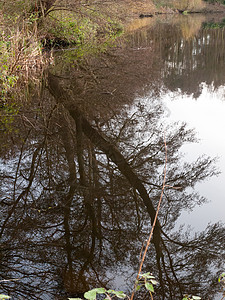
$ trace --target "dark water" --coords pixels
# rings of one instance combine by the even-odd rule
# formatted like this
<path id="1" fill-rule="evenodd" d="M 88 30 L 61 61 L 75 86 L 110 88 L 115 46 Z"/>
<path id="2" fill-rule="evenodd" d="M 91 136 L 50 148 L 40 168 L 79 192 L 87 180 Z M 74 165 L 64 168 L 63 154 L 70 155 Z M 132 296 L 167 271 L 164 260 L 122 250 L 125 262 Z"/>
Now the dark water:
<path id="1" fill-rule="evenodd" d="M 11 295 L 13 299 L 63 299 L 80 296 L 84 292 L 94 287 L 117 288 L 129 292 L 138 269 L 140 250 L 150 231 L 155 209 L 161 194 L 164 168 L 166 163 L 166 186 L 159 215 L 159 221 L 142 271 L 151 271 L 160 283 L 156 288 L 154 299 L 181 299 L 185 292 L 207 299 L 215 299 L 220 287 L 217 283 L 218 275 L 224 271 L 224 206 L 223 202 L 224 162 L 224 148 L 225 142 L 222 130 L 224 123 L 224 105 L 225 63 L 224 30 L 221 19 L 208 20 L 204 16 L 164 19 L 131 26 L 125 40 L 117 47 L 99 57 L 90 57 L 78 64 L 72 50 L 55 56 L 55 65 L 50 68 L 39 93 L 33 95 L 31 106 L 24 106 L 11 133 L 4 134 L 1 138 L 1 229 L 1 292 Z M 148 299 L 144 290 L 137 294 L 136 299 Z M 212 200 L 210 206 L 203 204 L 208 200 Z M 193 225 L 193 231 L 188 228 L 187 223 Z M 167 162 L 165 156 L 165 143 L 167 147 Z M 204 140 L 197 144 L 197 138 Z M 221 175 L 214 177 L 221 170 Z"/>

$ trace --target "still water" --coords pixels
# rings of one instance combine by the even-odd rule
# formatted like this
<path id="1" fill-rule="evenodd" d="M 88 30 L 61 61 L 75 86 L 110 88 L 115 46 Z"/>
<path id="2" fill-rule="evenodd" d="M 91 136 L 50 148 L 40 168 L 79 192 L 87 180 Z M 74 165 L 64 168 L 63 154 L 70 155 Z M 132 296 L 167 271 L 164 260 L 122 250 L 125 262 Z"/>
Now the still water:
<path id="1" fill-rule="evenodd" d="M 164 171 L 166 165 L 166 186 L 155 232 L 143 270 L 152 272 L 160 284 L 155 289 L 154 299 L 181 299 L 184 293 L 198 295 L 205 299 L 216 299 L 220 287 L 217 282 L 218 275 L 224 271 L 224 221 L 225 139 L 223 134 L 225 109 L 225 53 L 223 20 L 219 16 L 207 18 L 200 16 L 171 16 L 160 19 L 138 20 L 127 28 L 126 37 L 119 45 L 99 57 L 90 57 L 78 65 L 73 50 L 55 54 L 55 64 L 51 66 L 39 93 L 33 94 L 32 109 L 28 105 L 23 108 L 15 122 L 15 128 L 1 138 L 1 229 L 1 291 L 15 299 L 66 299 L 70 297 L 79 297 L 86 291 L 94 287 L 117 288 L 129 292 L 138 269 L 140 250 L 150 231 L 162 189 Z M 148 299 L 144 289 L 138 292 L 135 299 Z"/>
<path id="2" fill-rule="evenodd" d="M 197 184 L 197 190 L 209 200 L 209 202 L 198 208 L 197 207 L 189 214 L 186 213 L 182 214 L 181 222 L 192 225 L 196 229 L 201 230 L 205 228 L 208 222 L 212 222 L 225 221 L 224 209 L 224 205 L 225 159 L 225 139 L 221 132 L 222 128 L 225 128 L 225 120 L 224 116 L 225 110 L 225 90 L 224 86 L 214 89 L 213 85 L 209 87 L 203 83 L 201 95 L 195 100 L 192 95 L 176 95 L 176 99 L 173 98 L 174 95 L 165 94 L 165 102 L 171 113 L 171 118 L 183 120 L 187 122 L 188 126 L 195 128 L 196 134 L 200 141 L 194 145 L 185 145 L 182 150 L 186 153 L 185 158 L 190 160 L 197 157 L 200 154 L 206 154 L 218 158 L 217 165 L 221 173 L 217 176 L 201 183 Z"/>

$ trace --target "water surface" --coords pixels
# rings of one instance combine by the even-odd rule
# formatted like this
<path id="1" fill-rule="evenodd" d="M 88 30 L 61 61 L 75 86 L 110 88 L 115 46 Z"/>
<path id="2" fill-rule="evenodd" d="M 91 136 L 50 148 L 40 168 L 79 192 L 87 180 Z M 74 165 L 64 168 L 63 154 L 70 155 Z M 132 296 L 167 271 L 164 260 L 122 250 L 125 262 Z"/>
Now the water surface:
<path id="1" fill-rule="evenodd" d="M 215 299 L 218 290 L 217 277 L 224 269 L 224 184 L 224 149 L 225 143 L 222 131 L 224 123 L 224 27 L 210 25 L 212 21 L 203 16 L 171 16 L 130 26 L 125 39 L 120 45 L 99 57 L 89 57 L 79 64 L 73 51 L 55 54 L 55 65 L 51 67 L 41 92 L 32 98 L 32 108 L 28 105 L 21 111 L 11 132 L 5 134 L 1 149 L 1 265 L 2 280 L 19 279 L 11 281 L 1 281 L 2 291 L 11 295 L 15 299 L 64 299 L 81 296 L 84 292 L 94 287 L 118 288 L 130 292 L 138 267 L 140 250 L 149 233 L 161 192 L 164 172 L 166 166 L 166 186 L 159 215 L 159 220 L 143 270 L 152 272 L 160 283 L 156 288 L 154 299 L 181 299 L 185 292 L 200 296 L 204 299 Z M 142 290 L 135 299 L 144 299 L 146 292 Z M 218 15 L 213 23 L 222 24 Z M 192 225 L 193 231 L 186 227 Z"/>

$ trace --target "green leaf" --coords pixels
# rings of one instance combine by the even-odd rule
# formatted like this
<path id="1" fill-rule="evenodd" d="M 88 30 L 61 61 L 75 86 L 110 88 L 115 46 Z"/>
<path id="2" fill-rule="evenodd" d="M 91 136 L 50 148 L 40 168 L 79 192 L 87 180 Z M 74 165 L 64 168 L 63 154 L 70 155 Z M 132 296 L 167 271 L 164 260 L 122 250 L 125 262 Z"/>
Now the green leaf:
<path id="1" fill-rule="evenodd" d="M 185 297 L 181 300 L 189 300 L 187 299 L 189 298 Z"/>
<path id="2" fill-rule="evenodd" d="M 218 280 L 219 284 L 220 282 L 225 280 L 225 273 L 223 273 L 219 276 Z"/>
<path id="3" fill-rule="evenodd" d="M 150 291 L 150 292 L 154 292 L 154 288 L 153 285 L 148 282 L 146 282 L 145 285 L 146 289 Z"/>
<path id="4" fill-rule="evenodd" d="M 152 279 L 150 281 L 153 285 L 157 285 L 158 283 L 156 280 Z"/>
<path id="5" fill-rule="evenodd" d="M 95 289 L 96 293 L 101 294 L 106 292 L 106 289 L 104 288 L 95 288 L 94 291 Z"/>
<path id="6" fill-rule="evenodd" d="M 198 296 L 192 296 L 192 299 L 195 300 L 200 300 L 202 298 Z"/>
<path id="7" fill-rule="evenodd" d="M 138 275 L 143 278 L 154 279 L 156 278 L 154 276 L 149 273 L 151 272 L 148 272 L 146 273 Z"/>
<path id="8" fill-rule="evenodd" d="M 11 297 L 7 295 L 1 294 L 0 295 L 0 299 L 4 299 L 2 300 L 6 299 L 10 299 Z"/>
<path id="9" fill-rule="evenodd" d="M 96 298 L 97 291 L 96 293 L 95 289 L 94 289 L 92 290 L 91 290 L 85 293 L 84 295 L 85 299 L 91 300 L 95 300 Z"/>
<path id="10" fill-rule="evenodd" d="M 114 293 L 112 294 L 114 294 L 119 298 L 123 299 L 126 298 L 126 293 L 125 295 L 123 291 L 114 291 Z"/>
<path id="11" fill-rule="evenodd" d="M 139 291 L 141 287 L 142 286 L 138 285 L 136 287 L 136 291 Z"/>

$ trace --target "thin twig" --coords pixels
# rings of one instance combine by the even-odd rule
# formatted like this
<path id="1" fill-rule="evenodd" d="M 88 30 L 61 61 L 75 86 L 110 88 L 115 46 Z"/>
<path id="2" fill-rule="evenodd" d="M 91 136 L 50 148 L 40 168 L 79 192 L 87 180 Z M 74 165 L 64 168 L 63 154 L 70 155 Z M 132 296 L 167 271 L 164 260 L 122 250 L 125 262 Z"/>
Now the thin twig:
<path id="1" fill-rule="evenodd" d="M 167 146 L 165 136 L 164 137 L 165 155 L 165 156 L 164 175 L 162 188 L 160 197 L 157 208 L 154 220 L 150 234 L 146 244 L 145 250 L 142 257 L 139 267 L 139 270 L 136 279 L 133 291 L 132 292 L 132 296 L 131 294 L 130 300 L 133 300 L 134 295 L 136 286 L 136 281 L 138 281 L 140 276 L 145 258 L 152 238 L 154 229 L 156 224 L 157 218 L 162 200 L 164 192 L 164 190 L 166 186 L 166 176 L 167 158 Z M 142 249 L 141 252 L 142 254 Z M 151 297 L 152 299 L 152 294 Z"/>
<path id="2" fill-rule="evenodd" d="M 0 280 L 0 283 L 5 282 L 17 281 L 23 279 L 21 278 L 17 278 L 13 279 L 8 279 Z"/>

